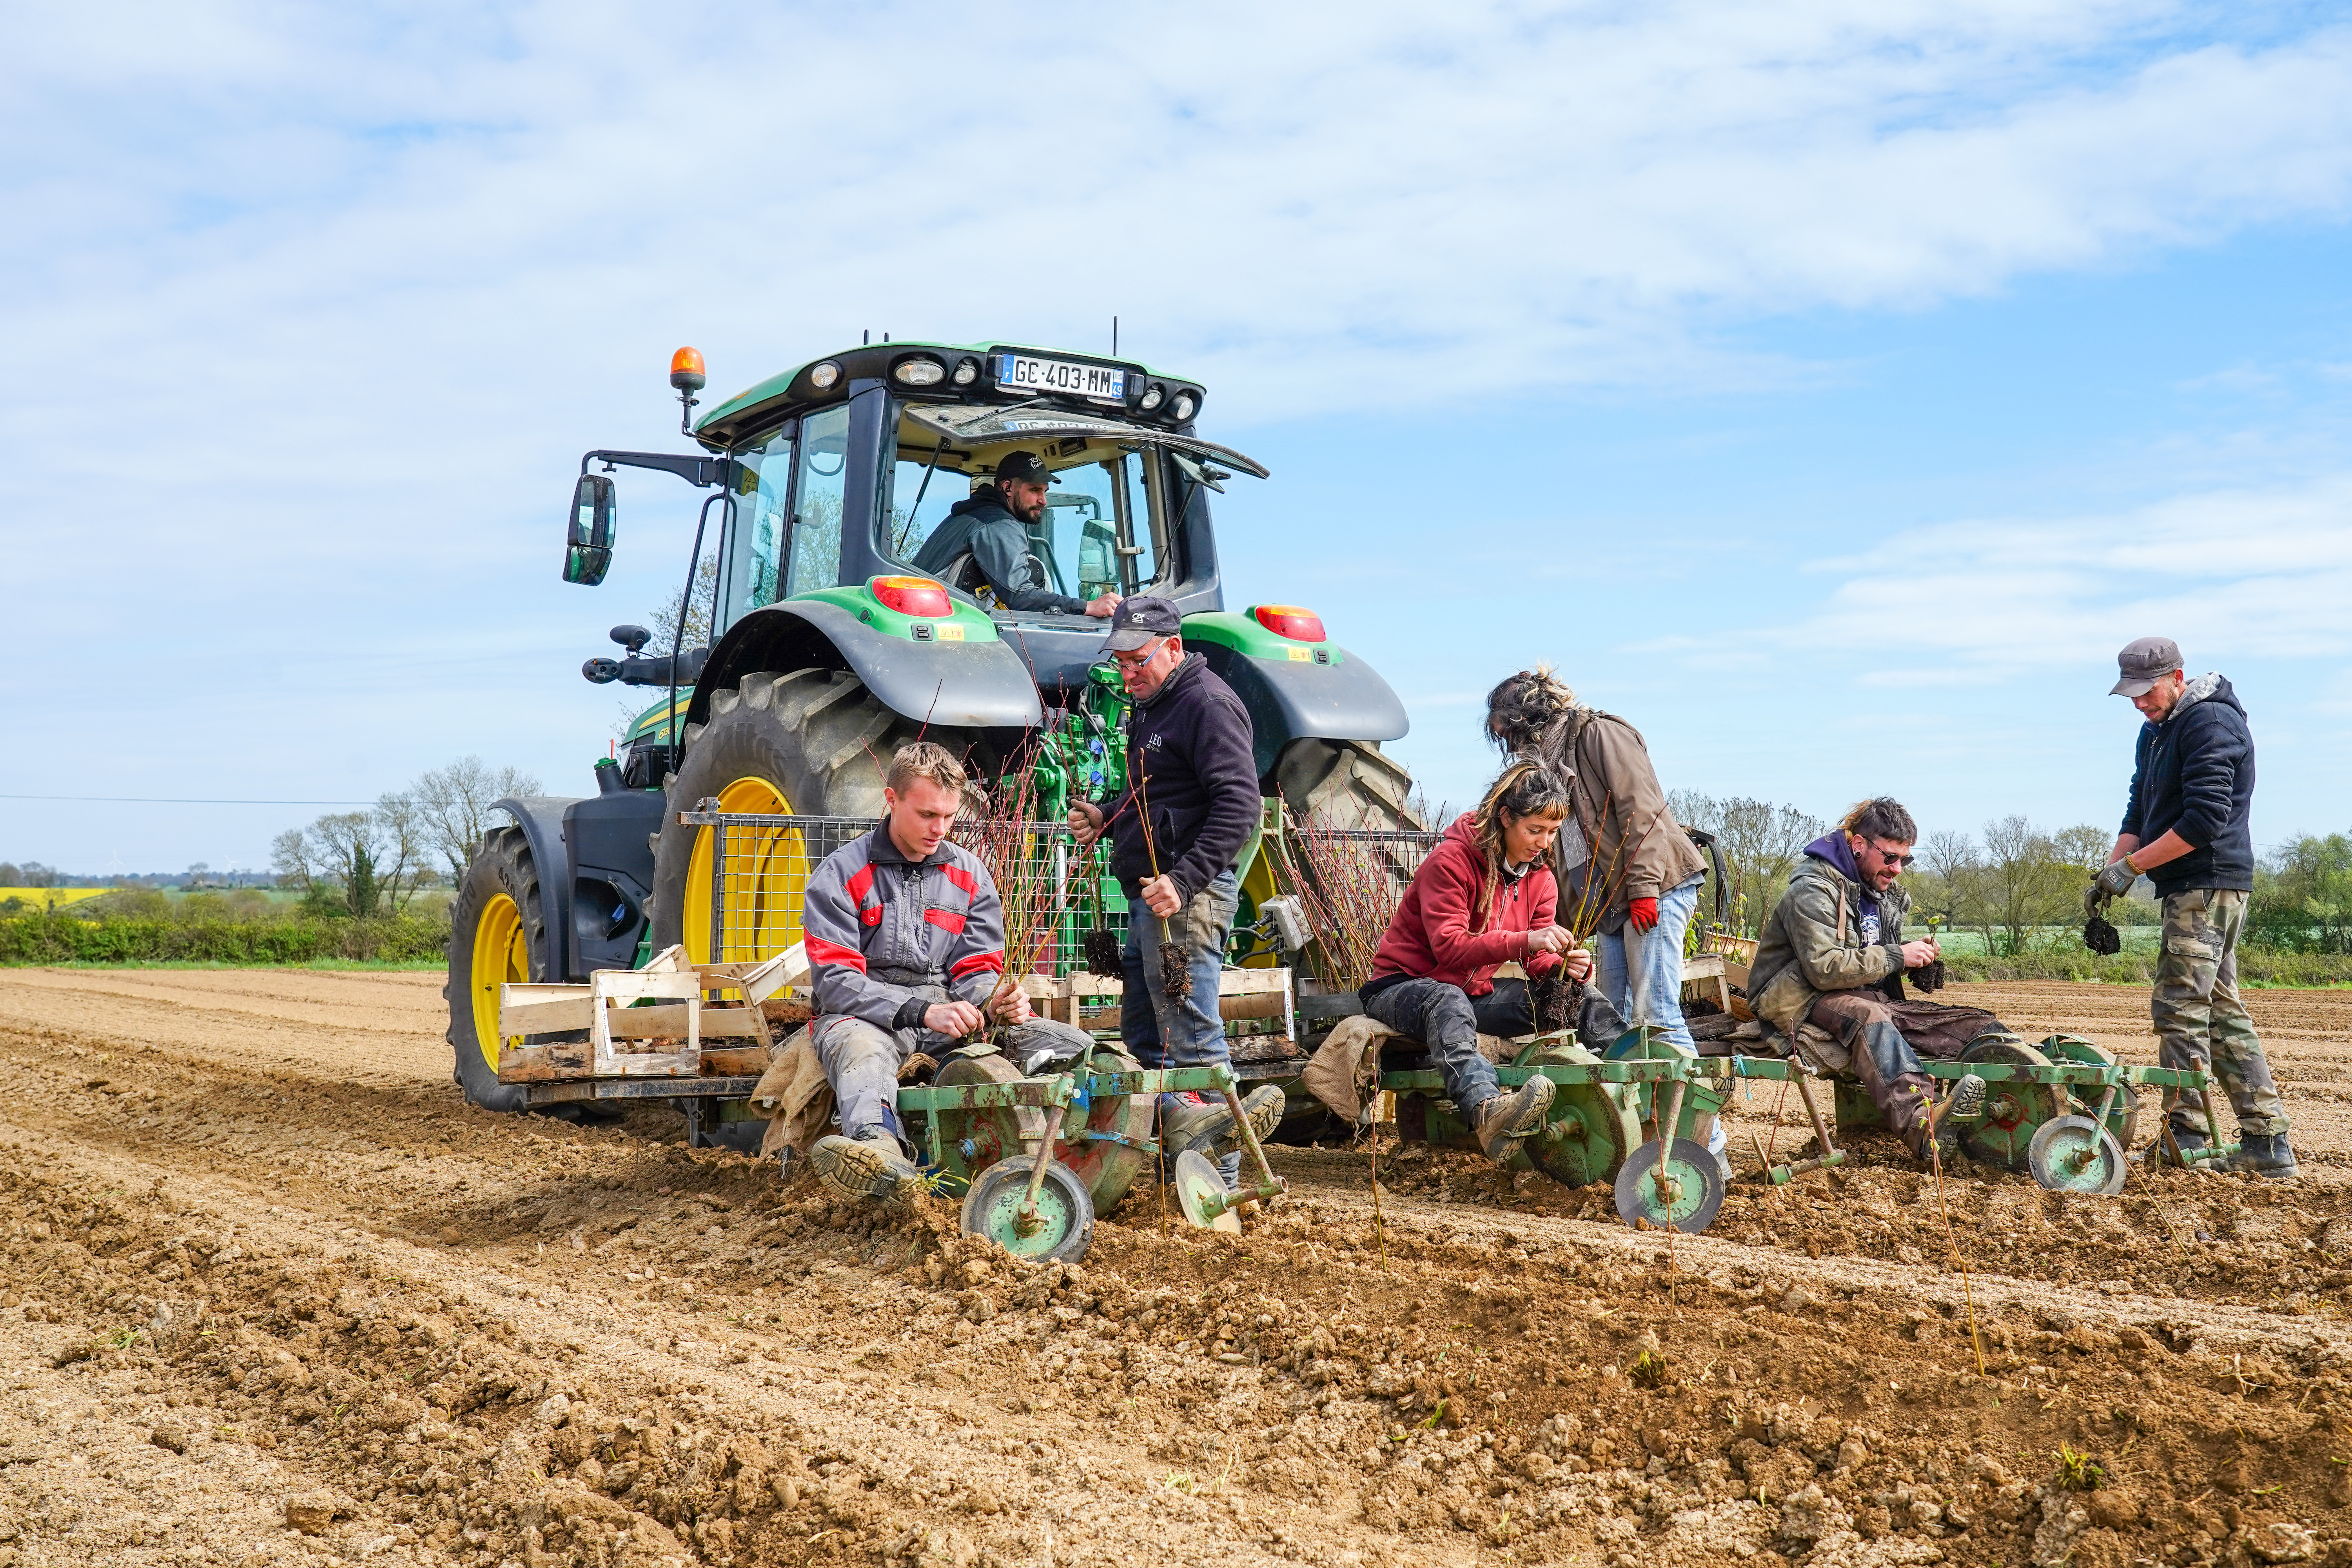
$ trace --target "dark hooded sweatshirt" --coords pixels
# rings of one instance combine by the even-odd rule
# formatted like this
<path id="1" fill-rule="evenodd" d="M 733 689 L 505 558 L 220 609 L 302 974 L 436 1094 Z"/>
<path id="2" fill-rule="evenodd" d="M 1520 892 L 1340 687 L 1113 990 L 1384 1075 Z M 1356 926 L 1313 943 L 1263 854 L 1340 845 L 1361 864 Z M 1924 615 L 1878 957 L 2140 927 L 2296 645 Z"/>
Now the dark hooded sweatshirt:
<path id="1" fill-rule="evenodd" d="M 2191 852 L 2148 872 L 2160 897 L 2192 889 L 2252 891 L 2253 863 L 2249 811 L 2255 781 L 2254 750 L 2247 718 L 2228 680 L 2210 673 L 2191 680 L 2164 722 L 2144 724 L 2137 740 L 2134 779 L 2120 830 L 2146 847 L 2171 829 L 2193 847 Z"/>
<path id="2" fill-rule="evenodd" d="M 1031 540 L 1025 529 L 1008 509 L 1002 489 L 990 484 L 955 506 L 930 534 L 911 563 L 917 570 L 941 577 L 961 556 L 970 553 L 973 566 L 1002 606 L 1013 611 L 1084 614 L 1087 601 L 1052 592 L 1039 578 L 1039 567 L 1031 558 Z M 949 584 L 964 589 L 964 583 Z"/>
<path id="3" fill-rule="evenodd" d="M 1129 789 L 1096 804 L 1105 812 L 1113 845 L 1113 870 L 1129 890 L 1156 871 L 1170 876 L 1181 899 L 1189 900 L 1234 866 L 1264 808 L 1255 768 L 1251 721 L 1238 696 L 1194 653 L 1188 653 L 1151 698 L 1136 704 L 1128 715 Z M 1139 776 L 1152 828 L 1147 845 L 1134 782 Z"/>

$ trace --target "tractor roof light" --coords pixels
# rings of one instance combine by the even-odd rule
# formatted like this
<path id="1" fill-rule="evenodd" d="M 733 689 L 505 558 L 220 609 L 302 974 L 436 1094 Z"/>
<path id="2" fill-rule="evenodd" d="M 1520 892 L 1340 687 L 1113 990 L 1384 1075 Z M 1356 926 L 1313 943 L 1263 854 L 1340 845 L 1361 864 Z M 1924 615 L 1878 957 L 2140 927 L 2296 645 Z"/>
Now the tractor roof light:
<path id="1" fill-rule="evenodd" d="M 937 385 L 946 379 L 947 372 L 940 362 L 927 356 L 913 356 L 900 362 L 892 371 L 893 378 L 903 384 L 911 387 L 928 387 Z"/>
<path id="2" fill-rule="evenodd" d="M 980 367 L 976 360 L 967 357 L 958 363 L 951 376 L 952 383 L 959 387 L 970 385 L 979 378 Z"/>
<path id="3" fill-rule="evenodd" d="M 830 360 L 817 363 L 807 372 L 812 387 L 819 393 L 829 391 L 839 382 L 842 373 L 840 364 Z"/>
<path id="4" fill-rule="evenodd" d="M 1151 384 L 1144 393 L 1139 402 L 1139 408 L 1146 413 L 1155 410 L 1165 399 L 1165 387 L 1157 382 Z"/>
<path id="5" fill-rule="evenodd" d="M 1295 605 L 1271 605 L 1255 606 L 1250 612 L 1262 626 L 1278 636 L 1297 641 L 1320 643 L 1327 640 L 1327 631 L 1318 614 Z"/>
<path id="6" fill-rule="evenodd" d="M 1198 400 L 1193 393 L 1187 391 L 1176 395 L 1171 405 L 1171 416 L 1179 423 L 1183 423 L 1191 420 L 1198 405 Z"/>
<path id="7" fill-rule="evenodd" d="M 947 618 L 953 616 L 953 605 L 944 585 L 932 578 L 907 575 L 896 575 L 873 578 L 868 586 L 875 598 L 887 608 L 915 618 Z"/>
<path id="8" fill-rule="evenodd" d="M 688 345 L 675 351 L 670 363 L 669 381 L 674 389 L 688 393 L 699 392 L 707 384 L 706 364 L 698 350 Z"/>

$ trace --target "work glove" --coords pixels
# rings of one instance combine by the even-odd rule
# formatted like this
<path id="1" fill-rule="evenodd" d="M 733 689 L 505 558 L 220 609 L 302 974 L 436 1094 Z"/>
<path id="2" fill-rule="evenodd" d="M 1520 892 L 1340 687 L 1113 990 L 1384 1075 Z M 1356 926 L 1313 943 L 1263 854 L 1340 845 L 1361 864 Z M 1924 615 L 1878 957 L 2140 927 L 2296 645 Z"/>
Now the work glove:
<path id="1" fill-rule="evenodd" d="M 2131 865 L 2128 855 L 2112 861 L 2097 874 L 2084 897 L 2084 905 L 2087 912 L 2095 914 L 2107 901 L 2126 892 L 2140 875 Z"/>
<path id="2" fill-rule="evenodd" d="M 1633 900 L 1628 905 L 1628 919 L 1635 931 L 1645 933 L 1656 927 L 1659 921 L 1658 902 L 1654 896 Z"/>

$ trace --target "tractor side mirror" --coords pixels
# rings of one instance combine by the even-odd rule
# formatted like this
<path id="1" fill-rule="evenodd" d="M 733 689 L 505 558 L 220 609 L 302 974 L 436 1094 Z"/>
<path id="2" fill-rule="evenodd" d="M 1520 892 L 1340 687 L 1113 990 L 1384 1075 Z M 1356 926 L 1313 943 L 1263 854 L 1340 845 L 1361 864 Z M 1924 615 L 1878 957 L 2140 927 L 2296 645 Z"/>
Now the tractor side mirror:
<path id="1" fill-rule="evenodd" d="M 600 584 L 609 569 L 616 523 L 616 494 L 611 476 L 583 474 L 576 483 L 567 536 L 567 547 L 562 576 L 565 582 L 592 586 Z"/>

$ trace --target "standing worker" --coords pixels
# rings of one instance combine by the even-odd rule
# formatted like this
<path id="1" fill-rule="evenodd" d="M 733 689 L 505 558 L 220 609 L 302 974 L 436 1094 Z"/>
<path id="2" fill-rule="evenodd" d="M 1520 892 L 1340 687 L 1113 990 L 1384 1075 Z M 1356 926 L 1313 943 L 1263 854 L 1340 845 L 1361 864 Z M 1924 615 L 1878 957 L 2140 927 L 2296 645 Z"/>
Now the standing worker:
<path id="1" fill-rule="evenodd" d="M 1128 1052 L 1149 1068 L 1193 1068 L 1231 1059 L 1219 1005 L 1220 978 L 1238 898 L 1237 859 L 1258 823 L 1262 808 L 1250 718 L 1237 695 L 1196 655 L 1183 649 L 1180 612 L 1165 598 L 1138 595 L 1117 604 L 1107 649 L 1133 703 L 1127 722 L 1128 788 L 1101 801 L 1074 803 L 1068 818 L 1082 847 L 1111 832 L 1113 868 L 1129 900 L 1129 930 L 1122 955 L 1121 1036 Z M 1185 1092 L 1163 1097 L 1161 1143 L 1171 1156 L 1191 1148 L 1216 1153 L 1228 1186 L 1239 1177 L 1240 1133 L 1223 1100 Z M 1270 1084 L 1250 1093 L 1244 1108 L 1261 1139 L 1280 1121 L 1286 1100 Z M 1164 973 L 1163 949 L 1171 944 L 1181 952 L 1182 977 Z"/>
<path id="2" fill-rule="evenodd" d="M 1629 1025 L 1652 1025 L 1686 1050 L 1696 1051 L 1680 1007 L 1684 943 L 1705 875 L 1705 860 L 1670 813 L 1640 732 L 1622 719 L 1580 704 L 1570 688 L 1541 665 L 1505 679 L 1488 695 L 1487 735 L 1506 754 L 1521 753 L 1538 760 L 1569 786 L 1572 813 L 1551 849 L 1564 925 L 1597 935 L 1600 987 Z"/>
<path id="3" fill-rule="evenodd" d="M 2238 992 L 2236 953 L 2253 876 L 2249 810 L 2255 780 L 2254 750 L 2244 710 L 2228 681 L 2214 672 L 2189 680 L 2177 643 L 2168 638 L 2146 637 L 2124 647 L 2113 695 L 2126 695 L 2143 716 L 2127 807 L 2109 860 L 2084 896 L 2092 914 L 2147 874 L 2161 901 L 2163 938 L 2151 1007 L 2163 1067 L 2217 1071 L 2240 1124 L 2241 1148 L 2222 1167 L 2282 1181 L 2294 1178 L 2298 1164 L 2287 1141 L 2288 1121 L 2258 1037 Z M 2185 1154 L 2210 1147 L 2213 1131 L 2203 1093 L 2184 1089 L 2168 1095 L 2168 1131 Z"/>

